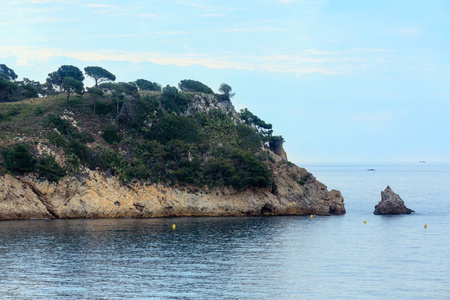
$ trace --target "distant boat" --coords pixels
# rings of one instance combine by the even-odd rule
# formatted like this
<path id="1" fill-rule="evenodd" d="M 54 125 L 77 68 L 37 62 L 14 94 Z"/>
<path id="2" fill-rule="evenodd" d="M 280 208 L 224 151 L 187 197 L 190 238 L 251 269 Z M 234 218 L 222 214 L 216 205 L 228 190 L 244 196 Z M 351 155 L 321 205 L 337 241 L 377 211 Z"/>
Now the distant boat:
<path id="1" fill-rule="evenodd" d="M 370 168 L 372 169 L 367 169 L 367 171 L 375 171 L 375 169 L 374 169 Z"/>
<path id="2" fill-rule="evenodd" d="M 419 163 L 426 163 L 426 161 L 419 161 Z"/>

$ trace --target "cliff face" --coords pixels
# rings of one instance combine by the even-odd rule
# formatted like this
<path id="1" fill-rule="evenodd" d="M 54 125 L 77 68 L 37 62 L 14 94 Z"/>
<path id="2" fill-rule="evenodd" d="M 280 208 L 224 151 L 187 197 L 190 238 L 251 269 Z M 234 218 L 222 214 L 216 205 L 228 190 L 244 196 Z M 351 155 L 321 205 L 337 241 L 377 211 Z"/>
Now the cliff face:
<path id="1" fill-rule="evenodd" d="M 327 187 L 318 181 L 304 169 L 283 163 L 280 157 L 275 157 L 277 166 L 275 173 L 275 185 L 269 188 L 251 188 L 241 191 L 237 191 L 228 188 L 200 189 L 193 187 L 169 187 L 158 184 L 148 184 L 141 182 L 125 186 L 120 184 L 119 180 L 113 176 L 109 177 L 98 171 L 86 171 L 84 178 L 67 177 L 57 183 L 50 183 L 46 181 L 40 181 L 31 177 L 14 177 L 7 175 L 0 177 L 0 219 L 57 218 L 138 217 L 208 216 L 278 215 L 305 215 L 314 214 L 321 215 L 344 214 L 345 210 L 342 196 L 339 191 L 327 191 Z"/>

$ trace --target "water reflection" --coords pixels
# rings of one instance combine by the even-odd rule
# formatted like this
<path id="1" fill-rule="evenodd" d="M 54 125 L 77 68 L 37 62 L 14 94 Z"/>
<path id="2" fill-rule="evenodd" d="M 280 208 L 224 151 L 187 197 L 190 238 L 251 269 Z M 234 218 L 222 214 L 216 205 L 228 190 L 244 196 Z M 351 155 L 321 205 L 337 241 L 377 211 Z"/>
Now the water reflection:
<path id="1" fill-rule="evenodd" d="M 449 231 L 425 231 L 414 226 L 415 218 L 368 218 L 368 224 L 363 224 L 359 217 L 344 216 L 334 217 L 316 217 L 312 219 L 308 217 L 139 219 L 59 220 L 41 220 L 0 222 L 0 264 L 1 268 L 0 287 L 2 297 L 14 299 L 120 299 L 124 298 L 187 299 L 223 298 L 230 299 L 286 299 L 334 297 L 346 299 L 354 297 L 377 298 L 386 295 L 386 287 L 397 288 L 402 285 L 411 288 L 424 277 L 428 285 L 420 294 L 426 298 L 434 293 L 445 295 L 448 284 L 448 255 L 437 256 L 439 249 L 444 249 L 446 244 L 439 236 Z M 409 296 L 408 292 L 398 290 L 393 294 L 403 298 Z M 428 273 L 426 267 L 433 268 Z M 176 230 L 171 229 L 175 222 Z M 426 257 L 427 252 L 434 256 Z"/>

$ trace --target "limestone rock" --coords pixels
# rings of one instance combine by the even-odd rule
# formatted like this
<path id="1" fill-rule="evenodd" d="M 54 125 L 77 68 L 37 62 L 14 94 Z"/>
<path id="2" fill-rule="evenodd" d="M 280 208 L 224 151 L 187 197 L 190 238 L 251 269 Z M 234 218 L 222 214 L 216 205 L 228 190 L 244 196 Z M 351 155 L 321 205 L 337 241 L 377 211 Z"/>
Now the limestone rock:
<path id="1" fill-rule="evenodd" d="M 153 184 L 143 181 L 123 186 L 117 177 L 97 171 L 87 170 L 83 178 L 65 177 L 57 183 L 51 183 L 31 177 L 14 177 L 7 175 L 0 177 L 0 219 L 47 218 L 111 218 L 137 217 L 141 218 L 156 217 L 199 216 L 291 215 L 334 215 L 345 214 L 344 200 L 339 191 L 328 191 L 325 185 L 317 181 L 315 177 L 304 169 L 284 162 L 281 157 L 271 154 L 277 166 L 274 176 L 274 184 L 266 188 L 250 188 L 239 191 L 226 187 L 210 189 L 194 187 L 171 187 L 160 184 Z"/>
<path id="2" fill-rule="evenodd" d="M 403 201 L 398 194 L 394 193 L 394 192 L 388 185 L 385 190 L 381 192 L 381 201 L 375 206 L 374 215 L 383 215 L 404 214 L 410 214 L 415 211 L 406 207 Z"/>

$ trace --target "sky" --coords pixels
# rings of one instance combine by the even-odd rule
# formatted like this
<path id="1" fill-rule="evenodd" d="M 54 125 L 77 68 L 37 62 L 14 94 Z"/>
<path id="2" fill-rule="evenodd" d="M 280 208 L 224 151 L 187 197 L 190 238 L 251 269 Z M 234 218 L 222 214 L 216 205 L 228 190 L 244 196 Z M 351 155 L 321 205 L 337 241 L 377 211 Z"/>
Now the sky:
<path id="1" fill-rule="evenodd" d="M 222 83 L 228 83 L 236 94 L 232 100 L 237 110 L 246 108 L 274 127 L 274 134 L 283 136 L 286 141 L 284 145 L 289 159 L 296 164 L 331 163 L 349 163 L 450 162 L 450 0 L 170 0 L 138 0 L 116 1 L 86 0 L 0 0 L 0 62 L 13 69 L 19 77 L 45 82 L 47 75 L 63 65 L 74 65 L 82 69 L 87 66 L 101 66 L 116 75 L 118 81 L 129 82 L 141 78 L 175 86 L 183 79 L 199 80 L 216 91 Z M 93 81 L 85 80 L 85 86 L 93 85 Z"/>

